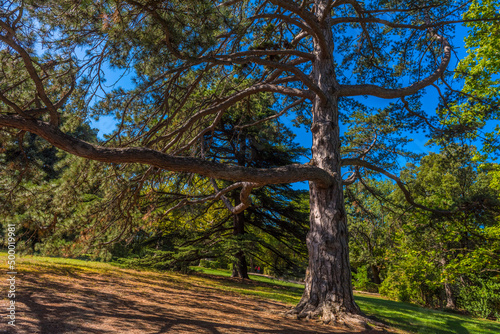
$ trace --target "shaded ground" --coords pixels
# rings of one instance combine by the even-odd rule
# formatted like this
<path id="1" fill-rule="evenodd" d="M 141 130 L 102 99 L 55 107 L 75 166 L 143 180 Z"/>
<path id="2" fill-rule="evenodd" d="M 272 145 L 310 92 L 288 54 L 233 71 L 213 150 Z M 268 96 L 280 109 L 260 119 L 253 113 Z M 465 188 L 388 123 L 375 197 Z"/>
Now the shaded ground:
<path id="1" fill-rule="evenodd" d="M 17 275 L 16 290 L 16 330 L 6 324 L 4 316 L 7 298 L 2 297 L 0 333 L 54 334 L 65 333 L 203 333 L 211 334 L 228 333 L 281 333 L 285 334 L 304 333 L 384 333 L 383 330 L 364 330 L 357 328 L 341 328 L 323 324 L 282 318 L 271 312 L 286 310 L 286 305 L 276 302 L 263 301 L 255 298 L 242 296 L 213 287 L 202 286 L 198 281 L 187 276 L 154 273 L 120 269 L 100 271 L 96 270 L 85 270 L 78 266 L 66 265 L 57 267 L 33 265 Z M 7 295 L 7 285 L 2 281 L 1 297 Z"/>

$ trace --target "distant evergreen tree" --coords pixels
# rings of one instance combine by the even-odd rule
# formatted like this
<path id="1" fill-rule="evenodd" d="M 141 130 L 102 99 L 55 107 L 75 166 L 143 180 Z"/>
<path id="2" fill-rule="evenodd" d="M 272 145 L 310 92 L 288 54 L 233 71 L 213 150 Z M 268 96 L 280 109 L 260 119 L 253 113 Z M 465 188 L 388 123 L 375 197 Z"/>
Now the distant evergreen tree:
<path id="1" fill-rule="evenodd" d="M 64 220 L 71 219 L 77 206 L 71 193 L 71 185 L 75 186 L 75 182 L 66 183 L 67 179 L 67 174 L 80 159 L 72 157 L 41 140 L 37 135 L 23 132 L 16 134 L 6 132 L 2 134 L 2 148 L 0 152 L 0 213 L 3 217 L 2 226 L 5 230 L 7 224 L 12 223 L 17 225 L 18 250 L 31 253 L 41 251 L 48 239 L 52 238 Z M 92 142 L 96 140 L 96 132 L 86 124 L 73 117 L 62 117 L 63 125 L 70 133 L 84 140 Z"/>
<path id="2" fill-rule="evenodd" d="M 307 192 L 293 189 L 290 185 L 281 184 L 255 190 L 251 197 L 252 205 L 242 212 L 231 212 L 240 204 L 239 191 L 229 191 L 221 201 L 201 203 L 181 207 L 164 216 L 165 212 L 188 199 L 194 202 L 227 186 L 226 183 L 205 178 L 194 178 L 188 175 L 173 177 L 168 173 L 157 172 L 144 186 L 144 211 L 153 210 L 150 216 L 156 227 L 136 240 L 140 255 L 151 254 L 147 259 L 127 261 L 131 263 L 181 269 L 188 264 L 205 258 L 218 259 L 217 266 L 232 264 L 232 277 L 248 278 L 248 265 L 266 267 L 278 274 L 292 274 L 299 276 L 304 274 L 306 257 L 305 239 L 308 229 L 308 206 L 304 205 Z M 262 95 L 257 98 L 247 99 L 223 116 L 219 124 L 206 139 L 204 155 L 208 159 L 244 167 L 266 168 L 287 165 L 298 161 L 306 151 L 293 141 L 296 136 L 281 123 L 276 121 L 262 125 L 257 123 L 253 126 L 242 127 L 238 125 L 252 122 L 251 116 L 261 120 L 274 114 L 270 106 L 274 103 L 269 96 Z"/>
<path id="3" fill-rule="evenodd" d="M 222 161 L 243 167 L 267 168 L 283 166 L 297 162 L 301 155 L 305 154 L 305 150 L 293 142 L 295 135 L 281 123 L 276 121 L 261 125 L 240 127 L 240 124 L 254 124 L 256 120 L 266 118 L 276 113 L 271 108 L 274 102 L 270 95 L 262 94 L 256 97 L 246 99 L 234 107 L 231 113 L 226 113 L 212 135 L 207 138 L 207 148 L 206 157 L 214 161 Z M 249 232 L 248 223 L 265 233 L 269 233 L 275 238 L 286 243 L 292 241 L 282 238 L 281 234 L 294 232 L 289 237 L 304 241 L 307 231 L 303 225 L 308 221 L 307 214 L 301 213 L 286 202 L 297 200 L 301 192 L 293 191 L 289 184 L 273 185 L 266 189 L 256 190 L 252 199 L 255 205 L 237 214 L 232 214 L 234 238 L 243 240 L 249 239 L 244 235 Z M 232 277 L 248 278 L 246 255 L 250 250 L 245 251 L 244 241 L 233 255 Z M 263 244 L 263 239 L 259 237 L 258 233 L 248 237 L 268 250 L 272 248 L 271 244 Z M 239 203 L 239 193 L 234 192 L 231 196 L 235 208 Z M 288 206 L 288 215 L 283 211 L 283 205 Z M 274 251 L 290 262 L 284 255 L 275 250 Z M 269 200 L 270 195 L 277 200 L 274 202 Z M 278 228 L 286 228 L 280 233 Z M 272 220 L 273 215 L 278 218 Z"/>

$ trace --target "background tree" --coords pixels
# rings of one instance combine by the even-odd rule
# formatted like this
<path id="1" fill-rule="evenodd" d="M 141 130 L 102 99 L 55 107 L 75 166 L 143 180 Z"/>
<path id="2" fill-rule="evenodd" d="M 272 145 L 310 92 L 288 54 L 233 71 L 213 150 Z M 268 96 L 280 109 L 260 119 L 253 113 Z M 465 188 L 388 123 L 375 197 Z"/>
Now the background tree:
<path id="1" fill-rule="evenodd" d="M 270 108 L 273 104 L 272 95 L 259 95 L 257 99 L 247 98 L 238 103 L 224 115 L 213 133 L 205 139 L 210 150 L 204 154 L 206 158 L 212 160 L 221 160 L 241 167 L 268 168 L 290 165 L 298 161 L 305 150 L 293 142 L 295 135 L 278 121 L 269 120 L 265 125 L 260 122 L 251 122 L 257 117 L 263 119 L 274 116 L 274 111 Z M 292 190 L 290 186 L 286 185 L 273 185 L 261 191 L 257 189 L 252 196 L 256 205 L 261 207 L 252 211 L 252 221 L 254 226 L 259 227 L 266 226 L 272 215 L 276 216 L 275 222 L 280 228 L 274 230 L 273 236 L 278 236 L 279 230 L 297 232 L 288 240 L 279 237 L 280 243 L 293 243 L 292 239 L 304 240 L 305 232 L 303 226 L 307 224 L 307 220 L 300 222 L 304 217 L 294 208 L 288 205 L 288 214 L 282 209 L 283 203 L 296 201 L 301 192 Z M 247 227 L 250 217 L 248 211 L 251 206 L 242 212 L 237 213 L 235 209 L 240 201 L 238 192 L 233 192 L 229 195 L 234 200 L 230 201 L 223 194 L 222 199 L 227 209 L 233 214 L 233 235 L 237 238 L 244 240 Z M 248 278 L 247 269 L 247 263 L 243 249 L 235 253 L 235 261 L 232 268 L 232 277 Z M 263 240 L 256 236 L 252 241 L 263 244 Z M 272 193 L 277 200 L 273 202 L 267 199 Z M 287 223 L 283 223 L 281 217 L 287 217 Z M 262 208 L 261 204 L 267 204 L 267 208 Z M 270 243 L 264 248 L 271 249 Z M 243 68 L 241 74 L 246 73 Z M 230 185 L 226 183 L 223 187 Z"/>
<path id="2" fill-rule="evenodd" d="M 405 179 L 411 186 L 420 203 L 439 203 L 441 208 L 453 211 L 451 215 L 410 210 L 403 213 L 401 228 L 396 233 L 395 255 L 388 268 L 387 279 L 382 283 L 381 292 L 394 298 L 411 301 L 428 306 L 454 309 L 458 307 L 470 310 L 477 314 L 469 302 L 464 303 L 463 296 L 471 293 L 470 285 L 479 285 L 476 275 L 489 282 L 491 288 L 497 283 L 495 278 L 497 269 L 500 264 L 499 259 L 495 254 L 498 247 L 498 215 L 499 211 L 498 193 L 491 188 L 491 176 L 483 170 L 478 169 L 479 163 L 471 161 L 476 149 L 451 145 L 439 154 L 432 153 L 421 160 L 420 166 L 414 166 L 405 171 Z M 481 315 L 485 317 L 498 313 L 498 305 L 489 304 L 488 313 Z M 476 299 L 484 299 L 485 303 L 497 302 L 487 296 L 480 297 L 476 294 Z M 402 194 L 398 194 L 401 203 Z"/>
<path id="3" fill-rule="evenodd" d="M 78 182 L 72 178 L 76 177 L 71 171 L 75 169 L 81 160 L 57 149 L 36 135 L 20 131 L 16 139 L 12 139 L 12 133 L 5 133 L 3 149 L 0 153 L 1 169 L 0 209 L 4 218 L 2 224 L 5 229 L 9 223 L 17 224 L 19 240 L 24 242 L 19 244 L 19 250 L 31 253 L 44 248 L 58 249 L 63 252 L 61 244 L 55 245 L 48 241 L 51 239 L 58 240 L 61 221 L 76 218 L 85 205 L 82 197 L 75 198 L 73 188 Z M 83 124 L 76 118 L 64 119 L 63 127 L 70 133 L 85 139 L 91 142 L 95 142 L 96 134 L 87 124 Z M 80 196 L 91 196 L 81 192 Z"/>
<path id="4" fill-rule="evenodd" d="M 499 113 L 500 79 L 500 59 L 499 55 L 500 43 L 500 37 L 498 23 L 489 19 L 498 14 L 500 4 L 499 0 L 489 0 L 481 2 L 473 1 L 467 12 L 464 14 L 464 18 L 471 21 L 466 23 L 469 33 L 465 40 L 468 55 L 460 61 L 455 75 L 464 81 L 464 87 L 454 102 L 443 106 L 442 113 L 448 115 L 446 121 L 454 126 L 455 132 L 459 134 L 466 132 L 466 136 L 461 136 L 480 143 L 476 158 L 485 161 L 487 157 L 498 158 L 499 146 L 499 130 L 498 121 L 500 117 Z"/>
<path id="5" fill-rule="evenodd" d="M 352 186 L 346 188 L 346 202 L 348 218 L 350 250 L 350 257 L 353 270 L 361 271 L 360 278 L 369 272 L 373 283 L 380 285 L 382 281 L 381 272 L 385 274 L 389 263 L 388 258 L 390 258 L 395 251 L 394 246 L 396 225 L 398 221 L 393 217 L 394 209 L 391 205 L 382 201 L 390 198 L 395 189 L 394 185 L 388 181 L 366 180 L 368 187 L 377 192 L 374 196 L 359 182 L 356 187 Z M 354 284 L 356 288 L 361 290 L 368 289 L 377 290 L 377 287 L 366 286 L 366 279 L 365 286 L 359 286 Z"/>
<path id="6" fill-rule="evenodd" d="M 238 192 L 228 192 L 228 196 L 222 196 L 223 204 L 205 203 L 204 196 L 209 196 L 211 192 L 231 185 L 206 179 L 178 178 L 173 181 L 166 181 L 168 176 L 161 176 L 157 171 L 157 177 L 166 179 L 145 184 L 146 197 L 145 206 L 156 209 L 158 215 L 149 217 L 159 226 L 167 226 L 168 235 L 163 235 L 162 228 L 158 231 L 160 238 L 177 239 L 177 249 L 164 254 L 165 258 L 160 263 L 179 266 L 181 261 L 185 265 L 204 257 L 221 259 L 224 265 L 229 257 L 233 260 L 232 277 L 248 278 L 247 270 L 248 256 L 259 261 L 261 267 L 264 264 L 278 274 L 300 272 L 298 265 L 292 258 L 300 258 L 305 251 L 303 247 L 308 223 L 305 206 L 299 204 L 306 192 L 292 189 L 289 185 L 275 185 L 254 191 L 252 197 L 253 204 L 243 212 L 233 213 L 240 201 Z M 286 165 L 297 161 L 305 151 L 292 141 L 295 136 L 278 121 L 270 122 L 264 126 L 260 124 L 240 127 L 239 123 L 246 124 L 245 118 L 253 114 L 262 114 L 268 118 L 273 112 L 267 107 L 269 99 L 253 100 L 248 99 L 234 107 L 223 118 L 212 135 L 207 136 L 207 146 L 211 150 L 204 153 L 206 158 L 212 160 L 219 159 L 238 166 L 263 168 Z M 164 216 L 163 211 L 177 210 L 179 214 Z M 186 235 L 187 227 L 192 225 L 191 236 Z M 227 223 L 232 223 L 232 237 L 228 235 L 230 228 Z M 212 213 L 220 210 L 229 212 L 216 214 Z M 187 207 L 199 204 L 199 208 Z M 187 256 L 182 256 L 178 252 L 185 252 Z M 201 226 L 198 221 L 206 221 Z M 261 253 L 269 253 L 264 258 Z M 217 250 L 210 253 L 212 247 Z"/>

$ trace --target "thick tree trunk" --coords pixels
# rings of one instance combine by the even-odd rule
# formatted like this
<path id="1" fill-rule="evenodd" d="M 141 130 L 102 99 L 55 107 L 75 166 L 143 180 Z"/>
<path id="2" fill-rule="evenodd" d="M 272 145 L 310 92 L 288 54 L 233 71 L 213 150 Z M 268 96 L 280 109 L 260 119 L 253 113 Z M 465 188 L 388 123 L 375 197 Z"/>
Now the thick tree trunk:
<path id="1" fill-rule="evenodd" d="M 372 272 L 373 278 L 373 282 L 377 284 L 381 284 L 380 273 L 380 272 L 379 268 L 375 265 L 371 265 Z"/>
<path id="2" fill-rule="evenodd" d="M 336 100 L 332 99 L 329 104 L 323 105 L 317 102 L 313 111 L 314 115 L 312 152 L 314 164 L 336 175 L 337 181 L 332 187 L 326 188 L 319 187 L 316 183 L 310 181 L 310 230 L 307 236 L 307 244 L 309 255 L 308 274 L 305 283 L 305 290 L 301 300 L 294 311 L 301 317 L 313 317 L 320 316 L 324 322 L 337 321 L 348 318 L 355 314 L 361 313 L 353 298 L 347 234 L 347 226 L 342 185 L 340 176 L 339 131 Z"/>
<path id="3" fill-rule="evenodd" d="M 243 251 L 238 251 L 235 255 L 235 260 L 233 263 L 232 273 L 231 277 L 235 277 L 249 279 L 247 268 L 247 264 L 245 255 Z M 242 236 L 245 234 L 244 225 L 244 212 L 232 216 L 234 217 L 233 224 L 233 236 Z"/>
<path id="4" fill-rule="evenodd" d="M 448 309 L 456 309 L 455 297 L 451 285 L 447 283 L 445 283 L 444 286 L 444 288 L 446 296 L 446 306 L 444 306 Z"/>
<path id="5" fill-rule="evenodd" d="M 231 277 L 235 277 L 249 279 L 247 269 L 247 265 L 246 258 L 244 252 L 240 250 L 234 254 L 235 259 L 233 263 L 232 273 Z M 237 214 L 233 214 L 233 235 L 236 237 L 245 235 L 245 219 L 244 212 Z M 237 162 L 239 166 L 246 166 L 246 152 L 247 148 L 246 141 L 246 137 L 244 134 L 240 134 L 239 139 L 239 150 L 236 152 L 234 152 Z M 238 193 L 234 193 L 233 196 L 234 206 L 236 207 L 238 202 L 240 199 Z"/>
<path id="6" fill-rule="evenodd" d="M 334 92 L 338 90 L 338 84 L 335 79 L 333 55 L 333 40 L 330 28 L 326 24 L 323 32 L 330 51 L 320 50 L 319 46 L 315 44 L 315 53 L 316 59 L 313 65 L 313 80 L 327 97 L 326 101 L 317 97 L 313 104 L 313 123 L 311 129 L 313 138 L 312 149 L 312 163 L 326 171 L 335 177 L 336 182 L 328 188 L 322 187 L 317 182 L 310 182 L 310 230 L 307 236 L 307 244 L 309 255 L 308 274 L 305 281 L 305 290 L 300 302 L 292 312 L 301 317 L 311 318 L 320 316 L 324 322 L 339 321 L 353 322 L 361 313 L 353 298 L 348 243 L 347 225 L 341 176 L 340 136 L 337 98 Z M 321 13 L 325 5 L 323 1 L 316 0 L 317 13 Z"/>
<path id="7" fill-rule="evenodd" d="M 456 300 L 452 286 L 446 281 L 445 280 L 444 287 L 445 298 L 446 300 L 446 304 L 445 308 L 450 309 L 456 309 L 456 304 L 455 302 Z M 444 257 L 442 258 L 441 258 L 440 262 L 444 270 L 445 267 L 447 263 L 447 259 Z M 449 248 L 443 245 L 442 244 L 441 249 L 444 249 Z"/>

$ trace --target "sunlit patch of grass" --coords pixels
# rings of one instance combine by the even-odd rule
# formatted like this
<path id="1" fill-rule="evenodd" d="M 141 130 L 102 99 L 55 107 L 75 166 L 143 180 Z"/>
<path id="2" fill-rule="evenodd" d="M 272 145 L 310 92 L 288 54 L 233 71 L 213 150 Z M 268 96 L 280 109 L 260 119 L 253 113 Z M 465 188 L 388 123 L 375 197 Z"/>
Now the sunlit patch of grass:
<path id="1" fill-rule="evenodd" d="M 254 281 L 259 282 L 259 285 L 249 284 L 249 282 L 241 281 L 223 281 L 223 282 L 204 276 L 191 276 L 191 281 L 199 283 L 228 292 L 268 299 L 285 303 L 292 305 L 298 303 L 302 294 L 303 286 L 299 284 L 284 282 L 256 275 L 249 275 L 253 282 Z M 205 274 L 226 277 L 230 277 L 231 273 L 227 270 L 212 269 L 197 267 L 192 267 L 193 270 Z"/>
<path id="2" fill-rule="evenodd" d="M 300 284 L 288 282 L 263 276 L 249 274 L 250 279 L 254 281 L 266 283 L 280 286 L 289 287 L 299 288 L 303 288 L 303 284 Z M 194 271 L 212 275 L 222 276 L 226 277 L 230 277 L 232 273 L 228 270 L 220 269 L 212 269 L 200 267 L 189 267 Z"/>
<path id="3" fill-rule="evenodd" d="M 378 298 L 370 296 L 364 296 L 356 295 L 355 298 L 357 303 L 363 311 L 368 315 L 372 315 L 398 328 L 414 333 L 450 334 L 459 333 L 476 333 L 480 334 L 493 333 L 500 333 L 500 322 L 496 322 L 483 319 L 478 319 L 457 314 L 422 308 L 415 305 Z"/>
<path id="4" fill-rule="evenodd" d="M 50 268 L 61 270 L 65 268 L 69 270 L 94 271 L 104 272 L 109 271 L 114 271 L 118 268 L 107 263 L 66 258 L 54 257 L 45 257 L 26 255 L 21 256 L 17 255 L 16 258 L 16 266 L 23 268 L 24 271 L 37 271 L 46 270 Z M 7 259 L 7 252 L 0 252 L 0 261 L 6 263 Z"/>

